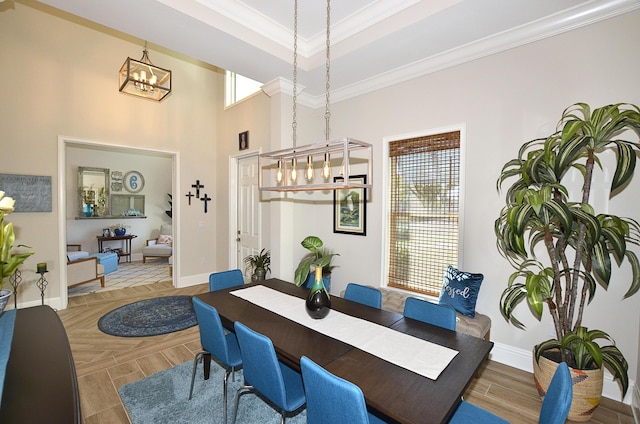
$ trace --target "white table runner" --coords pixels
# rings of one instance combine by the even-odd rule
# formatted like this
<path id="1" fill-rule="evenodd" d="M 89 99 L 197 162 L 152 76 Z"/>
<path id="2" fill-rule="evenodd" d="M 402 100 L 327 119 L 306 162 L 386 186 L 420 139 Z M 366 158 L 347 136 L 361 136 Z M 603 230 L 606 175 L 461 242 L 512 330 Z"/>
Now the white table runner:
<path id="1" fill-rule="evenodd" d="M 315 320 L 308 316 L 305 309 L 305 300 L 278 291 L 262 285 L 257 285 L 229 292 L 234 295 L 284 317 L 335 339 L 339 340 L 394 364 L 431 379 L 435 380 L 448 365 L 458 352 L 452 349 L 429 342 L 368 321 L 333 310 L 323 319 Z"/>

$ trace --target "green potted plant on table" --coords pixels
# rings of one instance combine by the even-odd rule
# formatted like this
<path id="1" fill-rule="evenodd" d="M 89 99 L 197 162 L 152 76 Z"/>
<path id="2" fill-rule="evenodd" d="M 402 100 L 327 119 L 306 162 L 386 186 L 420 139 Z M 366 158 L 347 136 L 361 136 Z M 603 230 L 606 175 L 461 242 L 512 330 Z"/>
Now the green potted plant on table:
<path id="1" fill-rule="evenodd" d="M 597 212 L 589 200 L 596 165 L 602 167 L 600 156 L 607 150 L 616 151 L 617 157 L 610 195 L 615 195 L 624 190 L 633 176 L 639 143 L 620 139 L 621 133 L 628 130 L 637 137 L 640 130 L 640 111 L 636 105 L 622 104 L 608 105 L 592 111 L 586 103 L 576 103 L 564 111 L 556 132 L 546 138 L 529 141 L 520 148 L 518 156 L 504 165 L 497 183 L 498 189 L 508 180 L 514 179 L 506 193 L 506 204 L 495 223 L 498 249 L 515 268 L 500 299 L 501 314 L 520 329 L 525 327 L 514 315 L 514 309 L 524 299 L 535 316 L 540 320 L 546 304 L 553 320 L 556 337 L 534 346 L 534 375 L 540 391 L 544 393 L 558 362 L 564 361 L 573 369 L 581 370 L 579 379 L 574 379 L 574 395 L 569 421 L 588 421 L 598 403 L 602 392 L 603 365 L 609 368 L 625 394 L 628 388 L 628 364 L 612 338 L 602 330 L 588 329 L 583 326 L 584 307 L 594 298 L 598 283 L 606 290 L 611 278 L 611 263 L 627 260 L 631 266 L 630 284 L 624 298 L 634 295 L 640 287 L 640 264 L 635 253 L 628 249 L 629 244 L 640 245 L 640 225 L 633 219 Z M 571 170 L 571 179 L 581 175 L 581 189 L 575 199 L 570 198 L 571 191 L 565 185 Z M 595 388 L 596 394 L 582 394 L 580 386 Z M 545 252 L 545 260 L 537 257 L 535 253 Z M 591 369 L 596 376 L 584 378 Z"/>
<path id="2" fill-rule="evenodd" d="M 251 281 L 253 282 L 260 281 L 264 280 L 267 273 L 270 272 L 270 251 L 263 248 L 258 254 L 253 255 L 249 255 L 243 259 L 246 266 L 246 272 L 248 269 L 251 273 Z"/>
<path id="3" fill-rule="evenodd" d="M 15 242 L 15 236 L 13 223 L 4 224 L 4 217 L 14 211 L 15 201 L 10 197 L 5 197 L 5 192 L 0 190 L 0 290 L 0 314 L 3 311 L 12 293 L 10 290 L 2 289 L 5 278 L 12 276 L 20 265 L 30 256 L 35 252 L 11 253 Z M 17 247 L 28 247 L 30 246 L 19 245 Z"/>
<path id="4" fill-rule="evenodd" d="M 330 265 L 334 256 L 339 256 L 338 254 L 330 252 L 327 248 L 323 248 L 323 242 L 318 236 L 307 236 L 300 244 L 310 252 L 304 256 L 295 270 L 294 281 L 297 286 L 301 286 L 306 283 L 306 286 L 310 288 L 313 283 L 314 275 L 311 268 L 321 267 L 325 286 L 329 291 L 330 285 L 330 278 L 331 272 L 334 267 Z"/>

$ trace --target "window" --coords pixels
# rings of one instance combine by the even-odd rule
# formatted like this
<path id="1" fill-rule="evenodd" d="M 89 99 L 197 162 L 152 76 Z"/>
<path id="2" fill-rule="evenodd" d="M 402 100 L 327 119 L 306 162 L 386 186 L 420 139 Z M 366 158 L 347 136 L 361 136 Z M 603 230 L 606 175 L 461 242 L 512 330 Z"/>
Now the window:
<path id="1" fill-rule="evenodd" d="M 393 141 L 389 142 L 389 189 L 388 286 L 436 296 L 439 295 L 445 271 L 448 265 L 458 266 L 459 213 L 460 185 L 460 131 L 449 132 Z"/>
<path id="2" fill-rule="evenodd" d="M 262 83 L 248 78 L 230 71 L 226 71 L 225 78 L 225 108 L 253 94 L 261 89 Z"/>

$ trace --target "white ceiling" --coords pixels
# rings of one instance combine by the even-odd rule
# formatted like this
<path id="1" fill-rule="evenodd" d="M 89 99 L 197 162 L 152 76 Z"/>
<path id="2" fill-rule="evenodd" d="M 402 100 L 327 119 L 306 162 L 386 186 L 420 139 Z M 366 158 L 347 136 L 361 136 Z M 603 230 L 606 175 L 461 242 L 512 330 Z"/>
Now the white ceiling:
<path id="1" fill-rule="evenodd" d="M 331 5 L 331 101 L 347 98 L 569 30 L 639 8 L 640 0 L 332 0 Z M 43 3 L 166 48 L 265 83 L 281 78 L 292 81 L 294 0 L 39 0 Z M 304 87 L 301 97 L 311 104 L 324 102 L 326 57 L 326 2 L 319 0 L 298 0 L 298 88 Z M 153 62 L 153 45 L 150 54 Z M 136 51 L 129 55 L 136 58 Z"/>

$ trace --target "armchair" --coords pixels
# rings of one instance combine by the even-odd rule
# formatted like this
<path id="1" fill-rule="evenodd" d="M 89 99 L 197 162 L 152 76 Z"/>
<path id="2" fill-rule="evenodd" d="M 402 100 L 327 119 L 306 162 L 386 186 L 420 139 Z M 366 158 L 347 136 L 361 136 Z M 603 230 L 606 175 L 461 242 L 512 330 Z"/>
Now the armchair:
<path id="1" fill-rule="evenodd" d="M 150 257 L 164 258 L 168 258 L 172 256 L 172 226 L 169 224 L 163 224 L 161 227 L 158 237 L 154 239 L 150 239 L 146 241 L 146 246 L 142 248 L 143 263 L 146 263 L 146 259 Z"/>
<path id="2" fill-rule="evenodd" d="M 90 257 L 88 252 L 81 251 L 81 245 L 77 244 L 67 244 L 67 288 L 97 280 L 100 280 L 101 287 L 105 286 L 104 266 L 98 262 L 98 258 L 94 256 Z"/>

